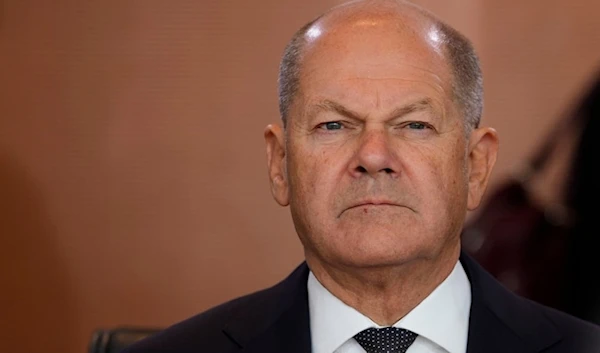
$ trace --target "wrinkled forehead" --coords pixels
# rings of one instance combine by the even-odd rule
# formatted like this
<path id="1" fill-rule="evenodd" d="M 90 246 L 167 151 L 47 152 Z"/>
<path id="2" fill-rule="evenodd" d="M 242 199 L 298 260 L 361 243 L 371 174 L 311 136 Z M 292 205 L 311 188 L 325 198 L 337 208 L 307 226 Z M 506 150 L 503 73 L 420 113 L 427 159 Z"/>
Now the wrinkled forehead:
<path id="1" fill-rule="evenodd" d="M 304 78 L 316 75 L 320 77 L 336 74 L 346 77 L 356 76 L 374 78 L 385 78 L 395 74 L 406 74 L 406 68 L 414 68 L 414 70 L 433 74 L 442 80 L 441 84 L 450 87 L 451 74 L 445 57 L 444 38 L 437 23 L 418 10 L 409 6 L 393 6 L 397 3 L 364 2 L 357 5 L 338 8 L 324 16 L 311 26 L 306 33 L 302 67 L 302 74 Z"/>

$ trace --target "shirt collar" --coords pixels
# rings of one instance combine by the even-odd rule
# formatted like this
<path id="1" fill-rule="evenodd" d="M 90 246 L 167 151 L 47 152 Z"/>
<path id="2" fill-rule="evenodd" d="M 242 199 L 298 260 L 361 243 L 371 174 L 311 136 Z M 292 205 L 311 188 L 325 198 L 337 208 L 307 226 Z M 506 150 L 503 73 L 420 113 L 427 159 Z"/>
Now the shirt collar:
<path id="1" fill-rule="evenodd" d="M 467 344 L 469 315 L 471 302 L 470 283 L 461 264 L 458 261 L 450 275 L 416 307 L 392 326 L 409 330 L 435 343 L 451 353 L 465 353 Z M 308 280 L 308 293 L 311 335 L 314 353 L 332 353 L 345 342 L 361 331 L 370 327 L 381 327 L 364 315 L 344 303 L 332 294 L 318 281 L 311 271 Z"/>

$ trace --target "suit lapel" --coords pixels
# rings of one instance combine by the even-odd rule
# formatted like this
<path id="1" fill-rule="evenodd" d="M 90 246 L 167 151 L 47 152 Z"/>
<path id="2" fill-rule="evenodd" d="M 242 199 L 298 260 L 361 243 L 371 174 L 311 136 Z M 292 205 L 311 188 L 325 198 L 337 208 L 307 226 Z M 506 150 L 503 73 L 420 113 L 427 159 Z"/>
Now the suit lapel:
<path id="1" fill-rule="evenodd" d="M 479 301 L 472 301 L 471 313 L 469 321 L 469 331 L 467 349 L 467 353 L 528 353 L 537 352 L 536 350 L 532 350 L 526 346 L 522 340 L 509 329 L 505 325 L 495 314 Z"/>
<path id="2" fill-rule="evenodd" d="M 301 312 L 296 312 L 298 308 L 292 308 L 283 313 L 281 317 L 265 332 L 247 345 L 241 352 L 248 353 L 279 353 L 283 352 L 290 353 L 310 353 L 311 349 L 310 330 L 309 325 L 308 306 Z"/>
<path id="3" fill-rule="evenodd" d="M 512 293 L 505 288 L 468 256 L 463 253 L 460 260 L 471 283 L 472 301 L 470 314 L 467 353 L 537 353 L 561 340 L 561 336 L 553 325 L 536 306 Z M 311 345 L 307 288 L 308 268 L 304 262 L 287 278 L 277 285 L 260 293 L 258 300 L 247 305 L 240 303 L 239 310 L 233 312 L 229 321 L 223 332 L 241 348 L 240 352 L 249 353 L 311 353 Z"/>
<path id="4" fill-rule="evenodd" d="M 561 336 L 553 325 L 538 308 L 526 300 L 517 296 L 504 287 L 482 268 L 472 259 L 463 253 L 460 260 L 470 280 L 472 293 L 472 301 L 470 314 L 467 353 L 537 353 L 561 340 Z"/>
<path id="5" fill-rule="evenodd" d="M 278 353 L 282 352 L 291 353 L 311 353 L 311 345 L 307 287 L 309 269 L 304 262 L 287 278 L 277 285 L 262 292 L 260 299 L 251 305 L 240 305 L 243 310 L 233 313 L 232 318 L 224 329 L 224 333 L 241 348 L 240 352 L 249 353 Z"/>

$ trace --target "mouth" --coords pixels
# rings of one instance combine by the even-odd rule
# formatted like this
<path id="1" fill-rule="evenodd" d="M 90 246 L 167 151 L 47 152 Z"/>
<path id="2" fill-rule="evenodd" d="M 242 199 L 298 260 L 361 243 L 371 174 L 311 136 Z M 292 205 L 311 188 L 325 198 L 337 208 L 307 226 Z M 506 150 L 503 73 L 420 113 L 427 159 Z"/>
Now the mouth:
<path id="1" fill-rule="evenodd" d="M 368 200 L 370 201 L 365 201 L 354 204 L 346 208 L 339 214 L 338 218 L 343 214 L 348 211 L 355 209 L 364 208 L 366 214 L 369 208 L 373 208 L 394 207 L 401 207 L 405 208 L 412 209 L 404 205 L 389 201 L 377 200 Z"/>

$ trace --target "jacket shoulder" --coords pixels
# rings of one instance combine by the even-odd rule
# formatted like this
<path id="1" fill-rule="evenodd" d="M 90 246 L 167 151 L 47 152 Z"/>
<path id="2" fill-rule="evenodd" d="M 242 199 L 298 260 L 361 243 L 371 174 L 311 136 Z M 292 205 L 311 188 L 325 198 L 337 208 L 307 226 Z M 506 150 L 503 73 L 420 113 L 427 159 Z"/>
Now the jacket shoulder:
<path id="1" fill-rule="evenodd" d="M 223 330 L 227 323 L 235 313 L 247 307 L 252 307 L 256 303 L 261 302 L 266 295 L 267 289 L 237 298 L 212 308 L 175 324 L 151 336 L 140 341 L 125 349 L 123 353 L 161 353 L 165 352 L 180 353 L 209 351 L 214 352 L 228 352 L 233 351 L 239 347 L 227 337 Z"/>
<path id="2" fill-rule="evenodd" d="M 277 316 L 282 307 L 289 298 L 289 292 L 295 290 L 294 285 L 301 281 L 306 265 L 302 264 L 288 278 L 272 287 L 242 296 L 214 307 L 173 325 L 149 337 L 137 342 L 122 352 L 125 353 L 193 353 L 209 352 L 214 353 L 226 353 L 238 350 L 240 346 L 233 337 L 228 336 L 227 329 L 229 324 L 242 325 L 247 325 L 248 329 L 256 330 L 258 326 L 269 325 L 269 320 Z"/>
<path id="3" fill-rule="evenodd" d="M 555 326 L 562 336 L 562 340 L 553 347 L 547 352 L 570 352 L 593 353 L 600 353 L 600 326 L 594 324 L 583 320 L 558 310 L 526 300 L 533 305 L 539 308 L 548 319 Z"/>

